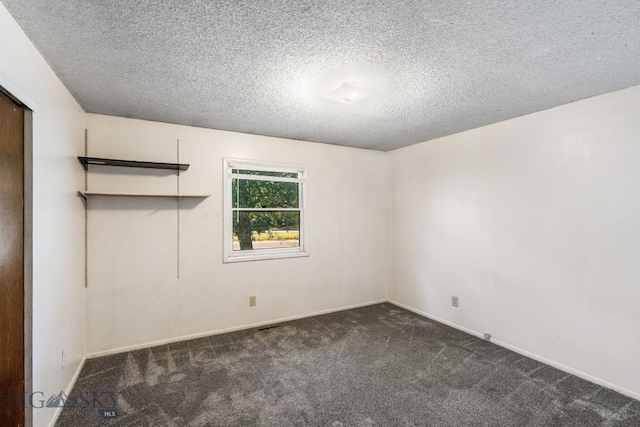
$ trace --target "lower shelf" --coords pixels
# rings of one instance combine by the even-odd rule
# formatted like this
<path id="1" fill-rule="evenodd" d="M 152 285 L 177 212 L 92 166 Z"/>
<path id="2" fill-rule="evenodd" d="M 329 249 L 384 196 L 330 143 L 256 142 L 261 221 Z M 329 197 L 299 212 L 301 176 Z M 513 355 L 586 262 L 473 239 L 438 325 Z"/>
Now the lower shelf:
<path id="1" fill-rule="evenodd" d="M 173 198 L 206 198 L 210 196 L 209 194 L 160 194 L 138 193 L 105 192 L 78 191 L 79 195 L 85 198 L 90 197 L 100 196 L 115 197 L 150 197 Z"/>

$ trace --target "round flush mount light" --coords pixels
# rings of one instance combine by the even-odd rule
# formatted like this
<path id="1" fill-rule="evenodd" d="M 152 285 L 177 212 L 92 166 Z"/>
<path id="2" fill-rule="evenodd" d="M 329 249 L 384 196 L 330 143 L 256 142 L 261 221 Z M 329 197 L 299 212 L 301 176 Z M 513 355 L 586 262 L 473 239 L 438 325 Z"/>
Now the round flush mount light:
<path id="1" fill-rule="evenodd" d="M 325 95 L 325 97 L 341 103 L 348 104 L 353 104 L 365 98 L 370 95 L 365 90 L 361 88 L 354 82 L 350 81 L 343 83 L 339 86 Z"/>

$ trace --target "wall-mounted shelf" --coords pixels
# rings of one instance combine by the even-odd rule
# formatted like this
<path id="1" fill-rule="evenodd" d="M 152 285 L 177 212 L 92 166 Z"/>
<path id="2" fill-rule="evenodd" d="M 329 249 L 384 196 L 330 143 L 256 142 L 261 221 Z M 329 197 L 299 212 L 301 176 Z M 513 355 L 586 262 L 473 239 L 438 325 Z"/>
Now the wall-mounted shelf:
<path id="1" fill-rule="evenodd" d="M 85 215 L 85 287 L 89 286 L 89 199 L 97 197 L 170 198 L 176 200 L 176 275 L 180 280 L 180 216 L 182 199 L 203 199 L 211 196 L 208 194 L 181 193 L 180 185 L 180 172 L 188 169 L 190 165 L 180 163 L 180 141 L 176 140 L 176 163 L 169 163 L 127 160 L 92 157 L 88 157 L 88 149 L 89 143 L 88 132 L 85 128 L 85 151 L 84 156 L 77 156 L 78 160 L 85 170 L 85 180 L 84 191 L 78 191 L 78 195 L 84 199 Z M 169 193 L 147 193 L 96 191 L 89 191 L 89 165 L 98 166 L 155 169 L 174 172 L 176 176 L 176 183 L 175 192 Z M 142 174 L 131 171 L 135 175 L 146 175 Z"/>
<path id="2" fill-rule="evenodd" d="M 78 194 L 86 199 L 88 197 L 98 196 L 115 197 L 149 197 L 172 198 L 206 198 L 211 196 L 208 194 L 160 194 L 138 193 L 107 192 L 79 191 L 78 190 Z"/>
<path id="3" fill-rule="evenodd" d="M 189 164 L 171 163 L 149 162 L 126 160 L 113 159 L 89 157 L 78 157 L 79 161 L 87 171 L 89 165 L 110 166 L 127 167 L 142 168 L 185 171 L 189 168 Z"/>

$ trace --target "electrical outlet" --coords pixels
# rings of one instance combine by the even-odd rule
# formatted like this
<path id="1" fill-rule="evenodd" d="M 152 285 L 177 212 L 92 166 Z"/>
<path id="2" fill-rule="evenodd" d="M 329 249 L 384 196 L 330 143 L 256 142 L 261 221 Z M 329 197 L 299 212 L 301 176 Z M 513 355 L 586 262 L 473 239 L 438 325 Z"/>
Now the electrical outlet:
<path id="1" fill-rule="evenodd" d="M 61 362 L 61 366 L 64 371 L 66 364 L 66 359 L 65 350 L 62 350 Z"/>
<path id="2" fill-rule="evenodd" d="M 249 306 L 251 307 L 256 306 L 256 296 L 249 296 Z"/>
<path id="3" fill-rule="evenodd" d="M 458 296 L 452 296 L 452 300 L 451 302 L 453 307 L 458 307 Z"/>
<path id="4" fill-rule="evenodd" d="M 486 340 L 490 340 L 491 338 L 491 334 L 487 333 L 484 333 L 484 339 Z"/>

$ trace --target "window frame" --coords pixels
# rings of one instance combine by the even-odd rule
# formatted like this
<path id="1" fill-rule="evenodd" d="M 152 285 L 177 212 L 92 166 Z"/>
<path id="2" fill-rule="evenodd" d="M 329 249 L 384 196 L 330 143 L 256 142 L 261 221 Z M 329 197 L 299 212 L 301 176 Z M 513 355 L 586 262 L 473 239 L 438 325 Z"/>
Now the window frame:
<path id="1" fill-rule="evenodd" d="M 307 231 L 305 209 L 306 209 L 305 196 L 307 189 L 306 181 L 307 175 L 306 168 L 301 166 L 265 161 L 258 161 L 242 159 L 224 158 L 223 163 L 223 196 L 224 200 L 223 205 L 223 262 L 226 263 L 302 257 L 310 256 L 306 250 L 306 239 Z M 234 212 L 232 196 L 233 192 L 232 186 L 233 180 L 238 175 L 232 173 L 232 169 L 240 169 L 264 172 L 297 173 L 299 178 L 285 178 L 271 177 L 273 181 L 294 182 L 299 183 L 298 196 L 298 210 L 300 214 L 299 247 L 256 249 L 246 251 L 233 251 L 233 222 Z M 281 210 L 277 209 L 265 209 L 268 211 Z M 293 210 L 287 208 L 282 211 Z"/>

